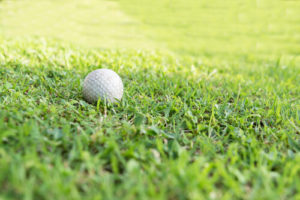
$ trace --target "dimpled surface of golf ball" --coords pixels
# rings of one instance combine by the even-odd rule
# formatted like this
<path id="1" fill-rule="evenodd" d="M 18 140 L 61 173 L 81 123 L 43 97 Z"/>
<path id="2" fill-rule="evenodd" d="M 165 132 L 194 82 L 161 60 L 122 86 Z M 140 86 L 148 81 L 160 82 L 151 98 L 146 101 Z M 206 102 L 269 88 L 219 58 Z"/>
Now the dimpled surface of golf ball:
<path id="1" fill-rule="evenodd" d="M 83 83 L 83 95 L 85 100 L 90 103 L 94 103 L 98 101 L 99 99 L 104 100 L 104 99 L 108 101 L 113 103 L 118 101 L 122 99 L 123 93 L 123 84 L 121 79 L 118 74 L 113 71 L 109 69 L 99 69 L 89 73 L 86 77 Z"/>

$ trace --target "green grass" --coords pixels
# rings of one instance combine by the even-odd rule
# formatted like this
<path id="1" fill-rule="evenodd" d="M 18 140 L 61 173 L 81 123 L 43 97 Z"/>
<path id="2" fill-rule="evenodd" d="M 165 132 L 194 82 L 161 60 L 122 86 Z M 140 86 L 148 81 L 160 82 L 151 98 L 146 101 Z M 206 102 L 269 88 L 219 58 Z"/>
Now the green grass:
<path id="1" fill-rule="evenodd" d="M 300 17 L 299 13 L 300 7 L 300 2 L 296 0 L 234 0 L 230 1 L 214 0 L 209 1 L 191 0 L 107 0 L 63 0 L 59 1 L 41 0 L 6 0 L 0 6 L 0 33 L 13 37 L 34 36 L 39 36 L 62 39 L 86 47 L 109 48 L 123 48 L 164 49 L 183 55 L 205 56 L 211 59 L 217 57 L 224 59 L 250 55 L 254 55 L 265 58 L 272 55 L 276 58 L 283 56 L 299 57 L 300 47 Z"/>
<path id="2" fill-rule="evenodd" d="M 121 11 L 117 3 L 103 0 L 63 0 L 59 1 L 43 0 L 25 0 L 19 1 L 13 0 L 5 1 L 0 4 L 0 33 L 8 36 L 12 38 L 21 37 L 25 37 L 40 36 L 68 41 L 84 47 L 111 48 L 122 48 L 131 47 L 148 49 L 154 47 L 152 41 L 144 36 L 141 32 L 138 21 L 128 16 Z"/>
<path id="3" fill-rule="evenodd" d="M 231 1 L 213 0 L 209 1 L 181 0 L 162 0 L 158 1 L 148 0 L 129 0 L 116 0 L 126 12 L 143 22 L 143 27 L 145 34 L 164 44 L 167 48 L 183 54 L 214 57 L 219 56 L 227 58 L 229 56 L 242 56 L 252 54 L 263 56 L 274 55 L 278 56 L 287 55 L 299 55 L 300 49 L 300 14 L 299 16 L 300 5 L 300 1 L 263 0 L 259 1 L 239 0 Z"/>
<path id="4" fill-rule="evenodd" d="M 34 32 L 33 28 L 27 27 L 22 34 L 15 27 L 23 15 L 25 25 L 31 21 L 30 13 L 42 11 L 43 6 L 32 7 L 34 0 L 4 1 L 0 4 L 0 199 L 186 199 L 300 199 L 300 70 L 297 41 L 299 42 L 299 17 L 296 13 L 298 1 L 274 1 L 265 13 L 274 13 L 272 30 L 265 30 L 268 19 L 254 20 L 265 12 L 254 10 L 256 4 L 248 3 L 242 4 L 230 3 L 229 10 L 225 9 L 226 5 L 220 1 L 210 4 L 192 4 L 192 0 L 183 5 L 183 1 L 163 1 L 151 4 L 147 1 L 124 0 L 108 2 L 104 5 L 114 5 L 114 12 L 107 6 L 100 15 L 110 17 L 115 13 L 122 12 L 122 17 L 113 19 L 118 25 L 110 21 L 87 25 L 83 20 L 90 20 L 89 15 L 74 26 L 86 29 L 89 34 L 64 29 L 61 37 L 57 37 L 58 29 L 54 28 L 49 31 Z M 81 86 L 84 77 L 91 71 L 98 68 L 109 68 L 115 70 L 123 79 L 125 91 L 122 101 L 115 105 L 90 105 L 83 100 Z M 234 13 L 244 8 L 241 19 L 248 23 L 224 37 L 220 24 L 223 15 L 225 25 L 236 22 Z M 78 0 L 74 5 L 66 0 L 65 5 L 71 6 L 67 16 L 85 16 L 78 13 L 87 13 Z M 101 6 L 93 0 L 88 8 L 95 16 Z M 55 11 L 62 1 L 41 1 Z M 185 15 L 189 24 L 192 18 L 199 20 L 196 27 L 182 22 Z M 261 27 L 258 32 L 246 34 L 249 27 Z M 36 26 L 45 27 L 45 19 L 37 19 Z M 21 10 L 28 14 L 18 15 L 22 3 L 30 5 Z M 122 27 L 123 19 L 130 19 L 133 24 Z M 285 9 L 287 16 L 280 18 L 276 14 Z M 9 15 L 7 6 L 16 11 L 15 15 Z M 210 21 L 206 30 L 198 28 L 206 24 L 206 20 Z M 113 27 L 118 27 L 117 35 L 111 34 Z M 259 39 L 259 48 L 254 47 L 253 42 Z M 103 38 L 96 36 L 103 29 Z M 139 35 L 140 39 L 136 41 L 134 34 Z M 216 13 L 215 17 L 204 13 Z M 196 34 L 190 38 L 186 33 Z M 70 27 L 71 19 L 65 26 Z M 212 39 L 204 39 L 205 34 Z M 199 7 L 202 12 L 196 12 Z M 275 37 L 269 31 L 274 31 Z M 247 19 L 253 23 L 249 25 Z M 64 28 L 62 22 L 59 27 Z"/>

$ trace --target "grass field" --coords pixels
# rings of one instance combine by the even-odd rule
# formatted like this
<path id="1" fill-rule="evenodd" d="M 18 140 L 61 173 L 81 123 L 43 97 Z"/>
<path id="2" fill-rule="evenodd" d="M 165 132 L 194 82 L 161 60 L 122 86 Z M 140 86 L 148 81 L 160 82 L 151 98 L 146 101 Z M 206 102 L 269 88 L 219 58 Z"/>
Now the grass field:
<path id="1" fill-rule="evenodd" d="M 56 1 L 44 0 L 40 1 L 32 0 L 16 1 L 2 0 L 0 4 L 0 199 L 182 199 L 300 199 L 300 26 L 300 1 L 224 1 L 214 0 L 210 2 L 186 0 L 151 1 L 147 0 L 90 1 L 68 0 Z M 122 101 L 115 105 L 90 105 L 83 100 L 81 87 L 84 77 L 91 71 L 98 68 L 111 68 L 123 78 L 125 92 Z"/>

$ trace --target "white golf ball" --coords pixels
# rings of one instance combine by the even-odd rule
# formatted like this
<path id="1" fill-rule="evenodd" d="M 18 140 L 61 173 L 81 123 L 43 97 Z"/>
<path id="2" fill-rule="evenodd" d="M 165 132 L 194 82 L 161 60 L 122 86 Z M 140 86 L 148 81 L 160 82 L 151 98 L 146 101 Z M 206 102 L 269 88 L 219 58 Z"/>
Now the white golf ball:
<path id="1" fill-rule="evenodd" d="M 107 100 L 113 103 L 114 102 L 121 100 L 121 99 L 123 95 L 123 84 L 121 79 L 118 74 L 113 71 L 109 69 L 99 69 L 89 73 L 86 77 L 83 83 L 83 95 L 86 101 L 90 103 L 94 103 L 98 101 L 100 97 L 102 101 L 103 99 Z"/>

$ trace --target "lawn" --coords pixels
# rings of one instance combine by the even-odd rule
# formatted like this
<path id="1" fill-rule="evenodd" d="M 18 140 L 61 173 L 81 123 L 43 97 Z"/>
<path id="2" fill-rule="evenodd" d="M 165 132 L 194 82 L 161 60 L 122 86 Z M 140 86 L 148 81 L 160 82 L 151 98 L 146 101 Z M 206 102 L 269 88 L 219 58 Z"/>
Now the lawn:
<path id="1" fill-rule="evenodd" d="M 2 0 L 0 4 L 0 200 L 13 199 L 168 199 L 300 199 L 300 26 L 300 1 L 220 1 L 164 0 L 160 1 L 140 0 L 90 1 L 68 0 L 56 1 L 44 0 L 40 1 L 32 0 L 16 1 Z M 115 71 L 122 77 L 125 88 L 123 99 L 120 103 L 113 105 L 102 103 L 94 106 L 83 101 L 81 86 L 84 78 L 90 71 L 99 68 L 109 68 Z"/>

